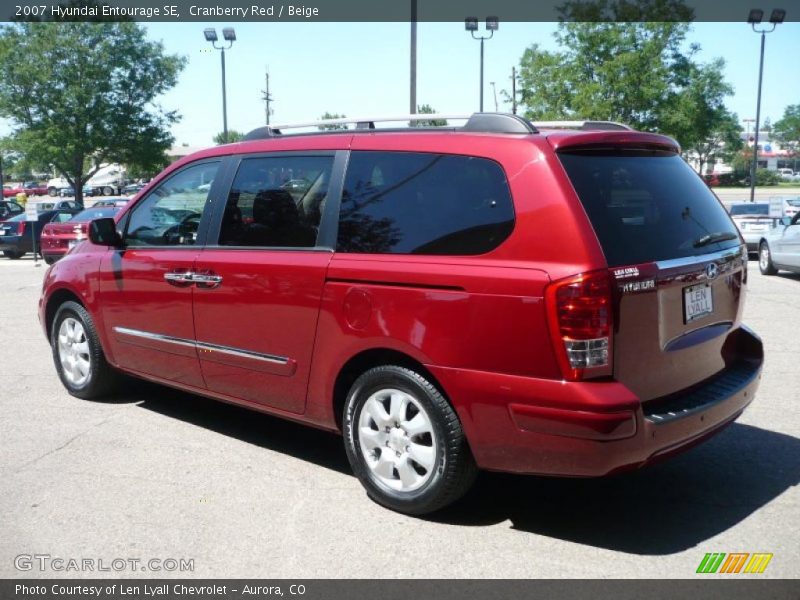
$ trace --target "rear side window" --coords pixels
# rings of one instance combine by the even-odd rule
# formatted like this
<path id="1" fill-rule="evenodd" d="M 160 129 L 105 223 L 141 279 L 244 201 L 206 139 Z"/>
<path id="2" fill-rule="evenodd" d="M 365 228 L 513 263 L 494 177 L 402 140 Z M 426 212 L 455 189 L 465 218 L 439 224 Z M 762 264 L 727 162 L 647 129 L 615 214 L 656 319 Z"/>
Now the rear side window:
<path id="1" fill-rule="evenodd" d="M 513 204 L 504 172 L 497 163 L 483 158 L 426 153 L 392 152 L 353 152 L 350 158 L 341 203 L 337 248 L 339 252 L 448 255 L 472 255 L 485 253 L 495 248 L 508 237 L 514 226 Z"/>
<path id="2" fill-rule="evenodd" d="M 613 153 L 587 152 L 559 153 L 560 159 L 594 228 L 610 267 L 694 256 L 737 246 L 740 242 L 736 227 L 722 206 L 699 177 L 679 156 L 669 153 L 647 152 Z"/>

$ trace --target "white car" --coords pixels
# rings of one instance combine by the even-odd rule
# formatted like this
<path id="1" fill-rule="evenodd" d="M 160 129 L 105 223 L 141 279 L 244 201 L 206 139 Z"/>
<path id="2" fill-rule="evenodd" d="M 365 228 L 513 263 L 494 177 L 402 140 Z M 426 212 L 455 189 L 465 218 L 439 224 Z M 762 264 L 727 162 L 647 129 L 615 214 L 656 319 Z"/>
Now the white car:
<path id="1" fill-rule="evenodd" d="M 762 274 L 767 275 L 775 275 L 780 269 L 800 273 L 800 212 L 791 217 L 784 217 L 778 221 L 776 226 L 760 239 L 759 246 L 759 267 Z"/>
<path id="2" fill-rule="evenodd" d="M 747 202 L 730 206 L 729 212 L 732 219 L 742 236 L 747 246 L 748 253 L 756 253 L 759 249 L 759 244 L 763 236 L 767 234 L 773 226 L 777 217 L 770 214 L 770 203 L 753 203 Z"/>

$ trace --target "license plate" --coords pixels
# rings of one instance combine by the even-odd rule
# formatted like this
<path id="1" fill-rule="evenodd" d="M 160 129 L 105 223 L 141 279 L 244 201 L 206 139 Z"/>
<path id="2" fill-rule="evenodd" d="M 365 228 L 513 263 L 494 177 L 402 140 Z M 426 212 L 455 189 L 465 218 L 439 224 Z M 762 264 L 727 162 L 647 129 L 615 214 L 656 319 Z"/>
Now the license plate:
<path id="1" fill-rule="evenodd" d="M 712 287 L 707 284 L 703 284 L 684 288 L 684 300 L 685 322 L 688 323 L 709 314 L 713 312 Z"/>

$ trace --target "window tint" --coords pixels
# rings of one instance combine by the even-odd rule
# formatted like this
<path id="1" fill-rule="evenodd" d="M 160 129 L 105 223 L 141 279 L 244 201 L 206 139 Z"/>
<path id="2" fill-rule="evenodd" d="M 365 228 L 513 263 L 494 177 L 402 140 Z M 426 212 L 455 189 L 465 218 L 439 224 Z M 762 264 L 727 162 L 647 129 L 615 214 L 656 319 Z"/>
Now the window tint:
<path id="1" fill-rule="evenodd" d="M 652 152 L 608 153 L 588 152 L 561 153 L 559 157 L 584 207 L 602 247 L 609 267 L 699 255 L 737 246 L 740 242 L 736 227 L 725 210 L 696 173 L 677 155 Z"/>
<path id="2" fill-rule="evenodd" d="M 50 222 L 57 223 L 61 223 L 66 222 L 72 219 L 73 215 L 67 212 L 58 212 L 52 217 Z"/>
<path id="3" fill-rule="evenodd" d="M 730 213 L 732 216 L 739 215 L 769 215 L 769 204 L 755 204 L 749 203 L 747 204 L 738 204 L 730 207 Z"/>
<path id="4" fill-rule="evenodd" d="M 513 205 L 504 173 L 497 163 L 481 158 L 423 153 L 389 152 L 353 152 L 350 158 L 341 205 L 337 249 L 342 252 L 455 255 L 481 254 L 493 249 L 509 236 L 514 224 Z"/>
<path id="5" fill-rule="evenodd" d="M 200 221 L 211 187 L 219 166 L 219 162 L 208 162 L 187 167 L 172 176 L 156 188 L 134 207 L 127 227 L 126 244 L 130 246 L 163 245 L 194 245 Z M 119 209 L 106 209 L 115 212 Z"/>
<path id="6" fill-rule="evenodd" d="M 251 158 L 242 160 L 231 188 L 223 216 L 219 240 L 219 245 L 270 247 L 315 247 L 321 216 L 327 195 L 333 160 L 333 156 L 284 156 Z"/>

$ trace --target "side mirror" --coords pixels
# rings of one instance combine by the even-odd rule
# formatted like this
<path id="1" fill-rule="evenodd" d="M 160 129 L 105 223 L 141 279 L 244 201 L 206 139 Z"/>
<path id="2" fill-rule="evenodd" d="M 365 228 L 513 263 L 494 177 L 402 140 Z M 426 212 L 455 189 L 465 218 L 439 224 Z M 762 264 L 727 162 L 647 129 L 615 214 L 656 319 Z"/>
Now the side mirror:
<path id="1" fill-rule="evenodd" d="M 91 221 L 89 228 L 89 238 L 92 243 L 97 245 L 113 247 L 122 247 L 122 239 L 116 228 L 116 221 L 112 218 L 101 218 Z"/>

